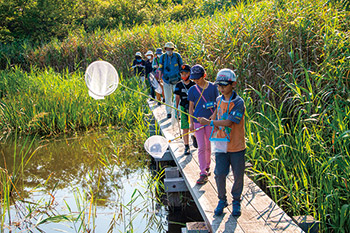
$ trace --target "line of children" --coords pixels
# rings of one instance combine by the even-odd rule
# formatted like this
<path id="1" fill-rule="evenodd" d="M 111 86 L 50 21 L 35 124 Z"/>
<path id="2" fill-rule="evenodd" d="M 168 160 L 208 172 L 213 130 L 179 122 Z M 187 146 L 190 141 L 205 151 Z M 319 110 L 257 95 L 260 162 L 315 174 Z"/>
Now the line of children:
<path id="1" fill-rule="evenodd" d="M 244 101 L 234 90 L 237 84 L 237 78 L 234 72 L 229 69 L 222 69 L 217 74 L 215 85 L 205 79 L 206 75 L 205 69 L 200 65 L 196 65 L 191 68 L 189 65 L 182 65 L 180 70 L 182 81 L 175 86 L 176 103 L 176 107 L 180 106 L 182 110 L 199 119 L 192 118 L 181 112 L 181 128 L 185 135 L 188 131 L 203 127 L 195 132 L 198 145 L 198 157 L 200 165 L 200 176 L 196 184 L 205 184 L 208 180 L 208 175 L 210 175 L 210 168 L 211 142 L 215 146 L 220 144 L 220 150 L 214 151 L 216 164 L 214 172 L 218 193 L 218 204 L 214 211 L 214 215 L 222 215 L 224 208 L 228 206 L 226 191 L 226 179 L 230 169 L 233 171 L 234 181 L 231 193 L 233 199 L 232 206 L 232 216 L 241 216 L 241 209 L 240 202 L 243 189 L 243 184 L 245 165 L 245 158 L 246 146 L 245 141 L 244 118 L 245 108 Z M 185 146 L 185 155 L 190 154 L 189 147 L 189 137 L 187 135 L 183 137 Z M 159 69 L 159 56 L 152 60 L 154 61 L 152 67 L 157 70 Z M 159 55 L 163 52 L 158 48 L 155 54 Z M 219 97 L 219 90 L 221 94 Z"/>

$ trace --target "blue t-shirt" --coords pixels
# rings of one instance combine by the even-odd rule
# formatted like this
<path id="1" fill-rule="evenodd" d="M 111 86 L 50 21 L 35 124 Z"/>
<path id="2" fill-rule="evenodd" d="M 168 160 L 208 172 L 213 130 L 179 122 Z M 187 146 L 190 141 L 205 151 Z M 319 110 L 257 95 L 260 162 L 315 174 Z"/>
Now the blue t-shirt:
<path id="1" fill-rule="evenodd" d="M 223 95 L 219 96 L 216 101 L 218 106 L 220 103 L 223 103 L 223 105 L 230 103 L 230 106 L 229 111 L 227 114 L 227 105 L 225 109 L 222 109 L 219 105 L 217 108 L 217 120 L 224 119 L 228 119 L 237 124 L 239 124 L 243 117 L 245 112 L 244 100 L 234 91 L 233 92 L 229 102 L 225 100 Z M 234 106 L 232 108 L 231 105 L 232 105 Z"/>
<path id="2" fill-rule="evenodd" d="M 216 105 L 216 98 L 218 97 L 219 93 L 217 88 L 213 83 L 209 82 L 208 81 L 208 86 L 204 91 L 201 98 L 200 97 L 203 90 L 202 88 L 201 88 L 197 85 L 191 87 L 188 92 L 188 100 L 193 102 L 194 104 L 194 114 L 192 114 L 196 117 L 202 117 L 209 118 L 213 113 L 215 109 Z M 198 122 L 195 118 L 194 121 L 195 123 L 199 123 Z"/>
<path id="3" fill-rule="evenodd" d="M 162 78 L 165 83 L 169 84 L 169 77 L 170 77 L 176 74 L 180 74 L 180 67 L 182 66 L 183 62 L 180 54 L 179 54 L 175 52 L 171 55 L 173 56 L 168 56 L 166 53 L 162 55 L 161 56 L 159 60 L 159 70 L 162 71 L 163 74 Z"/>

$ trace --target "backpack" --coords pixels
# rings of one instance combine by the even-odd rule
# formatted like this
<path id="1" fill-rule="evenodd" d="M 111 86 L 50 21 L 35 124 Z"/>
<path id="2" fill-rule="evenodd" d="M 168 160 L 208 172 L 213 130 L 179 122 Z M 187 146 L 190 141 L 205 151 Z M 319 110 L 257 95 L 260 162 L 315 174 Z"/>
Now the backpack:
<path id="1" fill-rule="evenodd" d="M 166 78 L 165 79 L 163 74 L 163 77 L 164 79 L 168 81 L 169 81 L 170 84 L 175 85 L 179 82 L 181 81 L 181 77 L 180 72 L 177 73 L 172 75 Z M 179 68 L 179 70 L 181 66 L 179 62 L 180 60 L 180 55 L 177 53 L 173 53 L 176 55 L 177 61 Z M 166 69 L 164 62 L 165 56 L 169 56 L 166 54 L 165 53 L 162 57 L 162 64 L 164 64 L 164 68 Z"/>

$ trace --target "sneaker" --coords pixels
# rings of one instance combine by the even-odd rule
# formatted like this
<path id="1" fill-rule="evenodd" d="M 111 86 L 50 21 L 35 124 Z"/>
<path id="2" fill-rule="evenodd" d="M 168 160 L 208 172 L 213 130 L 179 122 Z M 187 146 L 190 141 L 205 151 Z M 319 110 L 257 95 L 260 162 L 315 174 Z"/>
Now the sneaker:
<path id="1" fill-rule="evenodd" d="M 210 168 L 206 168 L 207 176 L 210 176 L 211 175 Z"/>
<path id="2" fill-rule="evenodd" d="M 190 149 L 189 145 L 185 145 L 185 155 L 189 155 L 190 153 Z"/>
<path id="3" fill-rule="evenodd" d="M 196 183 L 199 184 L 205 184 L 208 180 L 208 176 L 204 174 L 201 174 L 199 179 L 198 179 Z"/>
<path id="4" fill-rule="evenodd" d="M 241 214 L 241 208 L 240 201 L 234 200 L 232 203 L 232 216 L 240 216 Z"/>
<path id="5" fill-rule="evenodd" d="M 167 118 L 170 119 L 172 117 L 170 113 L 168 115 L 167 113 Z"/>
<path id="6" fill-rule="evenodd" d="M 196 138 L 194 135 L 191 135 L 191 137 L 193 145 L 194 148 L 198 148 L 198 146 Z"/>
<path id="7" fill-rule="evenodd" d="M 219 200 L 218 204 L 214 211 L 214 214 L 217 216 L 219 216 L 223 214 L 223 209 L 228 206 L 228 204 L 226 200 Z"/>

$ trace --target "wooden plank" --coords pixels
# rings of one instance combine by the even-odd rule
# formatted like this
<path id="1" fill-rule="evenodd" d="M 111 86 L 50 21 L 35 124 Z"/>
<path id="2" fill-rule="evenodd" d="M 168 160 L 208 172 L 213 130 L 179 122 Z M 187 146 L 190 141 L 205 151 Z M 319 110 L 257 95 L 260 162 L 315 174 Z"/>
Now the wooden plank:
<path id="1" fill-rule="evenodd" d="M 273 230 L 277 232 L 304 232 L 278 205 L 257 186 L 252 180 L 245 176 L 244 178 L 244 182 L 247 187 L 246 191 L 243 196 L 247 201 L 251 205 L 258 211 L 261 216 L 271 228 Z"/>
<path id="2" fill-rule="evenodd" d="M 189 222 L 187 223 L 186 224 L 187 232 L 190 233 L 208 233 L 208 228 L 207 228 L 205 223 L 203 222 Z"/>
<path id="3" fill-rule="evenodd" d="M 179 153 L 175 153 L 176 158 L 175 160 L 180 169 L 179 169 L 183 176 L 191 194 L 192 195 L 197 206 L 210 231 L 213 232 L 225 232 L 229 233 L 234 232 L 244 232 L 237 223 L 237 221 L 228 214 L 218 217 L 214 215 L 213 210 L 215 209 L 217 202 L 215 201 L 217 194 L 215 190 L 212 185 L 197 185 L 196 180 L 199 174 L 199 168 L 197 163 L 192 161 L 192 156 L 184 156 L 183 153 L 184 147 L 182 142 L 175 142 L 170 145 L 171 150 L 175 150 Z"/>
<path id="4" fill-rule="evenodd" d="M 237 219 L 238 225 L 242 228 L 244 232 L 274 232 L 265 222 L 261 217 L 259 213 L 244 199 L 243 199 L 241 203 L 241 216 L 233 218 Z M 232 212 L 232 199 L 231 195 L 229 195 L 233 185 L 233 183 L 231 180 L 227 179 L 226 185 L 227 195 L 229 206 L 223 211 L 230 215 Z M 214 175 L 210 175 L 212 176 L 209 176 L 209 180 L 210 184 L 214 186 L 215 192 L 216 190 L 216 184 L 215 180 Z M 194 160 L 198 163 L 198 158 L 197 153 L 196 151 L 193 155 Z M 213 159 L 212 158 L 211 167 L 215 167 L 215 160 Z M 216 200 L 216 204 L 218 202 L 217 193 L 216 196 L 214 200 Z M 246 187 L 244 187 L 243 191 L 244 191 Z M 254 225 L 254 227 L 251 226 Z"/>
<path id="5" fill-rule="evenodd" d="M 303 232 L 282 209 L 281 209 L 251 180 L 245 174 L 244 181 L 244 188 L 242 196 L 243 198 L 241 203 L 242 209 L 242 214 L 239 218 L 231 216 L 232 209 L 230 205 L 225 211 L 223 215 L 219 217 L 214 215 L 213 211 L 218 203 L 215 180 L 213 175 L 209 177 L 209 182 L 201 186 L 196 184 L 196 180 L 199 175 L 199 167 L 197 154 L 197 150 L 192 150 L 192 155 L 184 156 L 184 146 L 182 140 L 176 140 L 170 144 L 170 151 L 187 185 L 202 216 L 211 232 L 293 232 Z M 175 137 L 174 133 L 179 131 L 177 124 L 171 127 L 171 119 L 166 119 L 165 106 L 155 106 L 150 102 L 149 104 L 164 136 L 168 139 L 172 139 Z M 228 194 L 231 189 L 233 184 L 233 178 L 229 177 L 227 184 Z M 232 202 L 231 195 L 228 195 L 228 201 Z M 215 167 L 215 162 L 213 158 L 212 167 Z"/>
<path id="6" fill-rule="evenodd" d="M 165 168 L 165 177 L 168 178 L 178 178 L 179 176 L 179 171 L 177 167 L 169 167 Z"/>

